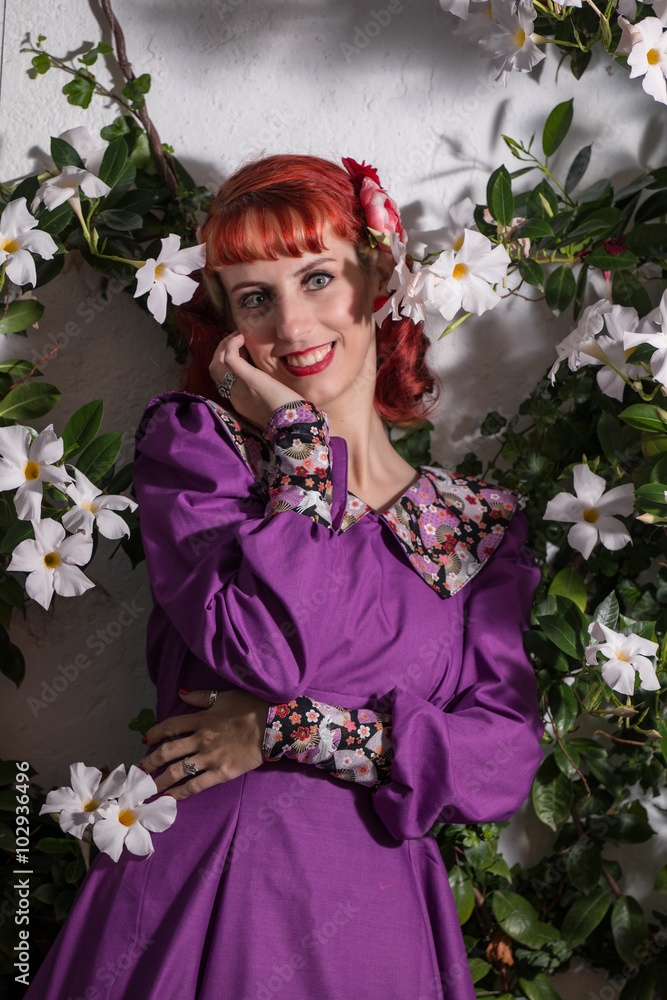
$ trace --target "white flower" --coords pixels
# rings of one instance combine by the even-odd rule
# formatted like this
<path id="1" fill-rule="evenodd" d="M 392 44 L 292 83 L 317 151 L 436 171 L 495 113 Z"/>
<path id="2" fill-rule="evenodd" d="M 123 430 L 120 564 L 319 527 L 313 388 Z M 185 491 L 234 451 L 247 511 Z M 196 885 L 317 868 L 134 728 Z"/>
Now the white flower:
<path id="1" fill-rule="evenodd" d="M 133 297 L 138 297 L 148 292 L 147 306 L 159 324 L 163 323 L 166 317 L 168 295 L 176 305 L 189 301 L 197 288 L 197 281 L 185 276 L 204 266 L 206 257 L 206 247 L 204 243 L 180 250 L 180 236 L 173 234 L 161 240 L 162 249 L 157 259 L 149 258 L 137 273 L 137 288 Z"/>
<path id="2" fill-rule="evenodd" d="M 650 362 L 651 371 L 655 380 L 667 386 L 667 291 L 663 295 L 658 309 L 654 310 L 645 317 L 642 330 L 626 330 L 623 343 L 625 349 L 633 349 L 641 344 L 649 344 L 657 349 L 652 356 Z M 657 323 L 661 325 L 661 331 L 650 330 L 652 326 Z"/>
<path id="3" fill-rule="evenodd" d="M 23 196 L 7 203 L 0 217 L 0 264 L 5 266 L 6 274 L 13 283 L 20 286 L 29 283 L 34 287 L 36 283 L 36 270 L 32 253 L 36 254 L 44 259 L 52 259 L 58 246 L 50 235 L 39 230 L 34 231 L 38 224 L 37 219 L 33 217 L 27 209 L 27 202 Z"/>
<path id="4" fill-rule="evenodd" d="M 112 511 L 128 509 L 134 511 L 137 507 L 136 502 L 125 496 L 107 496 L 82 473 L 74 467 L 75 482 L 66 488 L 66 492 L 75 501 L 75 506 L 63 515 L 62 522 L 65 528 L 71 532 L 82 531 L 90 534 L 96 521 L 100 534 L 110 539 L 117 539 L 130 534 L 130 529 L 124 520 Z"/>
<path id="5" fill-rule="evenodd" d="M 492 13 L 496 26 L 489 37 L 481 39 L 479 44 L 483 51 L 491 58 L 498 73 L 496 79 L 506 85 L 510 71 L 528 72 L 546 56 L 537 46 L 531 36 L 536 13 L 532 5 L 519 0 L 515 11 L 514 4 L 510 4 L 505 0 L 492 0 Z"/>
<path id="6" fill-rule="evenodd" d="M 55 519 L 48 518 L 41 520 L 32 520 L 35 539 L 27 539 L 19 543 L 14 550 L 8 569 L 28 573 L 24 588 L 29 596 L 48 610 L 54 591 L 62 596 L 79 596 L 94 585 L 78 567 L 87 563 L 92 556 L 93 542 L 92 536 L 79 533 L 66 537 L 65 529 Z"/>
<path id="7" fill-rule="evenodd" d="M 466 229 L 471 230 L 477 229 L 474 217 L 475 204 L 468 196 L 460 201 L 451 205 L 448 211 L 450 224 L 446 231 L 448 237 L 451 244 L 452 249 L 456 251 L 460 250 L 463 244 Z"/>
<path id="8" fill-rule="evenodd" d="M 18 487 L 14 502 L 18 517 L 23 520 L 40 519 L 44 481 L 61 488 L 71 480 L 65 469 L 52 464 L 63 456 L 63 440 L 57 437 L 51 424 L 32 440 L 30 430 L 18 424 L 0 428 L 0 492 Z"/>
<path id="9" fill-rule="evenodd" d="M 631 36 L 632 48 L 627 58 L 628 65 L 631 67 L 630 78 L 643 76 L 642 85 L 643 89 L 658 102 L 667 104 L 667 35 L 659 18 L 649 17 L 632 26 Z"/>
<path id="10" fill-rule="evenodd" d="M 587 464 L 582 463 L 573 468 L 573 477 L 576 496 L 562 492 L 548 502 L 542 519 L 569 522 L 575 522 L 568 532 L 568 544 L 588 559 L 598 539 L 605 548 L 613 551 L 623 548 L 631 539 L 624 525 L 612 515 L 630 515 L 634 505 L 634 488 L 632 484 L 624 484 L 605 492 L 605 480 L 591 471 Z"/>
<path id="11" fill-rule="evenodd" d="M 444 11 L 453 13 L 456 16 L 464 20 L 468 19 L 471 0 L 439 0 L 441 8 Z M 480 0 L 472 0 L 473 3 L 480 2 Z"/>
<path id="12" fill-rule="evenodd" d="M 423 270 L 435 276 L 432 289 L 428 289 L 434 305 L 446 320 L 451 320 L 461 308 L 479 315 L 494 307 L 501 298 L 490 286 L 505 278 L 510 257 L 503 245 L 493 245 L 483 234 L 466 229 L 464 233 L 464 240 L 459 251 L 443 251 L 435 262 L 429 265 Z"/>
<path id="13" fill-rule="evenodd" d="M 603 393 L 622 402 L 626 382 L 608 363 L 610 360 L 617 370 L 636 380 L 644 371 L 641 366 L 627 363 L 626 357 L 633 352 L 624 348 L 624 336 L 628 327 L 636 328 L 638 324 L 638 316 L 634 307 L 625 307 L 615 304 L 605 314 L 605 324 L 608 332 L 597 337 L 594 342 L 596 354 L 592 356 L 586 353 L 585 345 L 581 348 L 580 357 L 581 365 L 592 364 L 602 366 L 597 375 L 597 383 Z"/>
<path id="14" fill-rule="evenodd" d="M 124 844 L 134 855 L 150 855 L 154 850 L 149 832 L 160 832 L 171 826 L 176 817 L 177 802 L 172 796 L 161 796 L 150 804 L 144 801 L 158 791 L 154 779 L 131 764 L 124 789 L 117 802 L 108 803 L 93 827 L 92 834 L 94 842 L 100 850 L 110 855 L 114 861 L 118 861 Z"/>
<path id="15" fill-rule="evenodd" d="M 47 210 L 52 210 L 69 200 L 76 211 L 80 213 L 79 186 L 91 200 L 108 195 L 111 188 L 97 176 L 107 145 L 97 146 L 96 142 L 85 127 L 80 126 L 61 133 L 59 137 L 74 147 L 84 164 L 85 169 L 72 165 L 65 165 L 57 176 L 48 178 L 40 187 L 31 205 L 33 211 L 43 201 Z"/>
<path id="16" fill-rule="evenodd" d="M 424 279 L 426 272 L 417 265 L 414 273 L 409 270 L 406 258 L 406 247 L 396 232 L 390 235 L 390 246 L 395 262 L 395 268 L 387 284 L 388 291 L 392 293 L 385 303 L 374 314 L 377 325 L 381 326 L 387 316 L 391 314 L 393 320 L 399 320 L 403 315 L 417 323 L 425 319 L 424 296 Z"/>
<path id="17" fill-rule="evenodd" d="M 604 679 L 611 688 L 629 696 L 633 694 L 635 685 L 635 672 L 639 673 L 641 686 L 646 690 L 658 690 L 660 686 L 655 670 L 648 656 L 655 656 L 659 647 L 657 643 L 633 634 L 627 636 L 612 630 L 598 621 L 594 621 L 589 625 L 588 632 L 599 644 L 587 646 L 586 651 L 586 661 L 588 665 L 596 665 L 598 650 L 608 659 L 601 667 L 601 672 Z"/>
<path id="18" fill-rule="evenodd" d="M 97 821 L 101 814 L 100 810 L 111 797 L 116 797 L 122 792 L 126 779 L 125 767 L 121 764 L 103 780 L 101 771 L 94 767 L 87 767 L 81 762 L 70 764 L 70 775 L 71 787 L 65 786 L 49 792 L 46 797 L 45 803 L 40 810 L 40 815 L 47 813 L 59 813 L 59 824 L 64 831 L 72 834 L 80 839 L 88 825 Z"/>
<path id="19" fill-rule="evenodd" d="M 583 362 L 580 355 L 584 349 L 589 358 L 599 357 L 596 353 L 595 338 L 602 330 L 604 323 L 604 315 L 612 310 L 611 303 L 606 299 L 601 299 L 585 309 L 575 329 L 556 347 L 557 359 L 549 373 L 549 377 L 553 385 L 560 364 L 567 358 L 569 369 L 576 372 Z"/>

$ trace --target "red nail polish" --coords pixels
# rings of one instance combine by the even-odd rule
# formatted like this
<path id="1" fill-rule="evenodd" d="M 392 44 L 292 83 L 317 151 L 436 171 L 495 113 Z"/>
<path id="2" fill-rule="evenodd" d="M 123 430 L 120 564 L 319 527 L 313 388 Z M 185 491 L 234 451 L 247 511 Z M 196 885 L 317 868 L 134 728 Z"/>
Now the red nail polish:
<path id="1" fill-rule="evenodd" d="M 142 763 L 137 766 L 145 773 L 147 773 Z"/>
<path id="2" fill-rule="evenodd" d="M 187 689 L 189 688 L 181 687 L 183 688 L 179 688 L 179 694 L 190 694 L 192 689 Z"/>
<path id="3" fill-rule="evenodd" d="M 148 742 L 147 737 L 145 736 L 142 737 L 142 742 L 143 744 L 147 744 Z"/>
<path id="4" fill-rule="evenodd" d="M 168 792 L 163 793 L 163 797 L 166 796 L 175 797 L 171 792 L 167 791 Z"/>

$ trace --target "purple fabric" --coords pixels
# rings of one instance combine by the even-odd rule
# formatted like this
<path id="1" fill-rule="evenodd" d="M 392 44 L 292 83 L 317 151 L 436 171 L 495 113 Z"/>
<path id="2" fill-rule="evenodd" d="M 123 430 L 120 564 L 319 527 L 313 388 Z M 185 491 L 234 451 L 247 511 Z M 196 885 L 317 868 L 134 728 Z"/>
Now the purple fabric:
<path id="1" fill-rule="evenodd" d="M 372 790 L 289 760 L 274 762 L 180 802 L 173 827 L 153 837 L 155 852 L 139 859 L 124 851 L 118 863 L 101 854 L 92 865 L 70 915 L 26 997 L 35 1000 L 338 1000 L 351 994 L 369 1000 L 473 1000 L 475 994 L 447 875 L 435 840 L 425 835 L 434 821 L 468 822 L 505 819 L 522 803 L 542 756 L 534 674 L 521 643 L 539 573 L 526 546 L 527 519 L 517 511 L 498 547 L 477 577 L 445 602 L 415 571 L 395 533 L 372 511 L 340 534 L 294 510 L 266 516 L 266 498 L 221 421 L 202 400 L 184 393 L 168 393 L 150 403 L 138 438 L 135 481 L 148 568 L 155 601 L 147 638 L 148 668 L 157 686 L 159 719 L 189 710 L 178 698 L 178 688 L 243 687 L 277 704 L 303 695 L 333 705 L 387 712 L 393 717 L 392 781 Z M 331 437 L 334 526 L 346 504 L 345 439 Z"/>

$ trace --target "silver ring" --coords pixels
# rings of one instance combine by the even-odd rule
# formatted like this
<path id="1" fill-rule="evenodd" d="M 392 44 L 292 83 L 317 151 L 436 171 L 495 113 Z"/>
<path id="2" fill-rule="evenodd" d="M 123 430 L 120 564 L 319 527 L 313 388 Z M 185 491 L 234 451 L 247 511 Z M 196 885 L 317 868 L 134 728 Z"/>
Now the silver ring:
<path id="1" fill-rule="evenodd" d="M 209 697 L 209 709 L 214 704 L 217 699 L 219 692 L 216 690 L 211 690 Z"/>
<path id="2" fill-rule="evenodd" d="M 230 390 L 237 377 L 232 371 L 228 371 L 224 376 L 221 382 L 216 382 L 216 387 L 221 397 L 228 400 L 230 399 Z"/>
<path id="3" fill-rule="evenodd" d="M 198 774 L 200 770 L 197 766 L 189 762 L 187 757 L 183 759 L 182 764 L 184 773 L 188 776 L 194 776 Z"/>

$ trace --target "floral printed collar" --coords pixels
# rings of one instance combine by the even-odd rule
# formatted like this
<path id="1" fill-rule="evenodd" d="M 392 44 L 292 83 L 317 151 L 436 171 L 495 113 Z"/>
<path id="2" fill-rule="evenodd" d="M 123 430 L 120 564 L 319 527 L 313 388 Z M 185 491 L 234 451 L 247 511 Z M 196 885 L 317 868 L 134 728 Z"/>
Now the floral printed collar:
<path id="1" fill-rule="evenodd" d="M 482 568 L 500 542 L 519 504 L 519 495 L 516 491 L 488 484 L 472 477 L 450 473 L 437 466 L 422 465 L 417 467 L 420 477 L 387 511 L 380 513 L 348 490 L 346 510 L 337 531 L 341 533 L 370 513 L 387 524 L 405 551 L 414 569 L 442 598 L 451 597 L 466 585 Z M 243 424 L 215 401 L 202 396 L 229 432 L 239 452 L 253 473 L 260 489 L 267 493 L 275 459 L 269 440 L 256 428 Z"/>

